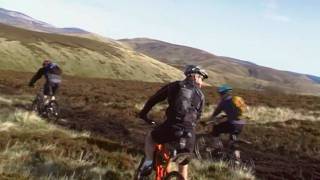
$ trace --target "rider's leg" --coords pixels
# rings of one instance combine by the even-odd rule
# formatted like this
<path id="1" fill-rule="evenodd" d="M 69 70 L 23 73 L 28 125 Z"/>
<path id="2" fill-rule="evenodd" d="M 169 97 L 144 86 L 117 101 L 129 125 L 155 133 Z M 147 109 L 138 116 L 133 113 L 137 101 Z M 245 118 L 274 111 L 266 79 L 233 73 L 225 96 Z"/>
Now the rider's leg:
<path id="1" fill-rule="evenodd" d="M 179 167 L 179 172 L 184 178 L 186 180 L 188 179 L 188 164 L 184 165 L 179 165 L 179 166 L 178 169 Z"/>
<path id="2" fill-rule="evenodd" d="M 57 83 L 53 83 L 51 86 L 52 92 L 51 96 L 51 100 L 55 100 L 55 95 L 57 92 L 59 88 L 59 85 L 61 84 Z"/>
<path id="3" fill-rule="evenodd" d="M 230 146 L 231 146 L 230 148 L 233 152 L 233 154 L 235 158 L 235 163 L 239 165 L 241 160 L 241 157 L 239 147 L 232 142 L 235 142 L 236 141 L 241 132 L 243 128 L 243 124 L 232 124 L 232 129 L 230 136 Z"/>
<path id="4" fill-rule="evenodd" d="M 44 105 L 47 105 L 48 104 L 50 100 L 49 97 L 50 97 L 52 93 L 52 89 L 50 84 L 51 83 L 47 82 L 45 83 L 43 89 L 44 87 L 44 97 L 43 101 Z"/>
<path id="5" fill-rule="evenodd" d="M 145 148 L 144 146 L 145 154 L 145 161 L 143 162 L 142 169 L 144 169 L 144 168 L 152 165 L 153 159 L 153 155 L 154 151 L 155 143 L 152 138 L 151 133 L 152 132 L 149 132 L 146 137 L 145 140 Z"/>
<path id="6" fill-rule="evenodd" d="M 213 136 L 213 140 L 214 148 L 223 148 L 223 145 L 219 137 L 220 135 L 220 134 L 224 133 L 228 133 L 230 130 L 230 126 L 228 121 L 227 121 L 220 123 L 214 126 L 213 127 L 211 134 Z"/>

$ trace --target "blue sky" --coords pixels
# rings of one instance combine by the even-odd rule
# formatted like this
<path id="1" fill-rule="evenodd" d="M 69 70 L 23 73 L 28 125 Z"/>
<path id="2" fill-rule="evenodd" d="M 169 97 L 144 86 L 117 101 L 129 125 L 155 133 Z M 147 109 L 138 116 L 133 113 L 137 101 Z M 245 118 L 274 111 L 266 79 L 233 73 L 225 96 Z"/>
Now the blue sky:
<path id="1" fill-rule="evenodd" d="M 319 56 L 320 50 L 320 1 L 316 0 L 203 0 L 196 1 L 192 0 L 113 0 L 30 0 L 26 1 L 16 0 L 0 0 L 0 7 L 22 12 L 35 18 L 60 27 L 79 27 L 115 39 L 124 38 L 147 37 L 203 49 L 217 55 L 226 56 L 249 61 L 262 65 L 278 69 L 316 75 L 320 76 L 320 60 Z"/>

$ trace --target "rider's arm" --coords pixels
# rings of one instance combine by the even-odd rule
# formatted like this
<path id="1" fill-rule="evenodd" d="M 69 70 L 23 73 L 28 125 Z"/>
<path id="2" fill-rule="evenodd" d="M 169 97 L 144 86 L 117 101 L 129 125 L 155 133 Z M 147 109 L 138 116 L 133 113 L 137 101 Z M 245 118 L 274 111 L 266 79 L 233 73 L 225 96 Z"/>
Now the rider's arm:
<path id="1" fill-rule="evenodd" d="M 33 86 L 35 82 L 41 78 L 44 74 L 44 68 L 40 68 L 37 72 L 32 78 L 29 83 L 29 86 Z"/>
<path id="2" fill-rule="evenodd" d="M 204 97 L 202 98 L 201 107 L 197 116 L 197 120 L 199 120 L 201 117 L 202 113 L 204 110 L 205 105 L 205 101 Z"/>
<path id="3" fill-rule="evenodd" d="M 218 105 L 216 109 L 214 111 L 210 119 L 211 120 L 215 120 L 216 116 L 220 114 L 222 112 L 223 108 L 222 109 L 223 105 L 223 102 L 221 101 Z"/>
<path id="4" fill-rule="evenodd" d="M 140 112 L 139 114 L 140 118 L 146 118 L 148 113 L 152 108 L 154 105 L 166 99 L 168 95 L 168 93 L 169 85 L 166 85 L 156 92 L 146 103 L 143 108 Z"/>

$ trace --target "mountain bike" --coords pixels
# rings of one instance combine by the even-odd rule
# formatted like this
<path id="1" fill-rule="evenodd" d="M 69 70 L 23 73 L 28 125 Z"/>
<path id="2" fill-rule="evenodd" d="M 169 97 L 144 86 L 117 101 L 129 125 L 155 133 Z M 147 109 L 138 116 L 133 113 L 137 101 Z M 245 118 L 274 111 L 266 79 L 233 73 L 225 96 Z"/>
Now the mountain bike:
<path id="1" fill-rule="evenodd" d="M 46 99 L 43 93 L 43 89 L 40 89 L 37 94 L 35 98 L 32 103 L 31 108 L 32 111 L 37 113 L 40 116 L 46 118 L 50 121 L 52 121 L 54 122 L 58 120 L 60 116 L 60 111 L 59 106 L 54 96 L 47 96 Z"/>
<path id="2" fill-rule="evenodd" d="M 176 134 L 179 140 L 177 142 L 173 142 L 164 144 L 156 144 L 155 147 L 152 168 L 148 171 L 143 172 L 142 167 L 143 163 L 145 159 L 145 155 L 140 162 L 134 178 L 136 180 L 143 180 L 150 179 L 150 174 L 154 171 L 155 180 L 172 180 L 170 179 L 184 180 L 183 176 L 177 171 L 171 171 L 170 173 L 169 163 L 174 162 L 178 164 L 182 163 L 187 160 L 190 161 L 193 157 L 193 153 L 185 152 L 184 149 L 185 149 L 187 140 L 192 137 L 191 133 L 184 131 L 178 131 Z"/>
<path id="3" fill-rule="evenodd" d="M 252 144 L 251 142 L 241 139 L 240 140 L 236 134 L 229 134 L 229 139 L 226 144 L 222 142 L 221 138 L 218 138 L 218 141 L 216 142 L 213 141 L 213 137 L 209 131 L 209 133 L 199 134 L 196 137 L 195 149 L 195 153 L 196 157 L 200 160 L 204 160 L 213 161 L 215 162 L 222 161 L 226 162 L 229 166 L 234 167 L 239 166 L 243 167 L 250 168 L 254 171 L 255 166 L 254 162 L 251 157 L 246 156 L 236 157 L 235 151 L 237 150 L 240 155 L 240 150 L 237 149 L 240 144 L 244 144 L 248 145 Z M 219 117 L 218 116 L 218 121 L 222 121 L 221 120 L 226 117 L 225 116 Z M 211 121 L 206 123 L 206 124 L 210 124 L 215 122 Z"/>

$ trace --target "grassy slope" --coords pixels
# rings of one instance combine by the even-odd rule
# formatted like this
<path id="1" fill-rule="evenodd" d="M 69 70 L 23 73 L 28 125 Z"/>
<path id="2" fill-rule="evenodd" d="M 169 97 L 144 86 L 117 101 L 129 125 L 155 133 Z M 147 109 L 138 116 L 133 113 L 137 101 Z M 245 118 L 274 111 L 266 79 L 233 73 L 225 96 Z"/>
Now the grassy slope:
<path id="1" fill-rule="evenodd" d="M 109 43 L 78 37 L 44 33 L 31 31 L 0 24 L 0 68 L 21 71 L 33 72 L 37 69 L 43 59 L 51 58 L 61 65 L 66 74 L 89 77 L 95 77 L 116 79 L 137 80 L 156 82 L 170 81 L 182 78 L 182 75 L 180 71 L 172 67 L 157 61 L 140 53 L 133 51 L 113 42 Z"/>

